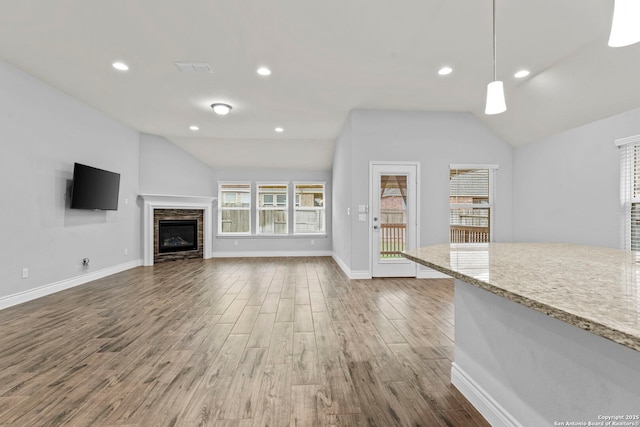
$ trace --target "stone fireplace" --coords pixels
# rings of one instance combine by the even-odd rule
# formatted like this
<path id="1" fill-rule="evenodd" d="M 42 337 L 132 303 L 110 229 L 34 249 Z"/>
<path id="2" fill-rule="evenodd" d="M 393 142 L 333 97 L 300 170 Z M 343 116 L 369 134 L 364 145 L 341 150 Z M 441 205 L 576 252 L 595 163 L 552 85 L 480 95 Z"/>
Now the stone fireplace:
<path id="1" fill-rule="evenodd" d="M 215 197 L 152 195 L 144 194 L 139 196 L 143 202 L 143 237 L 144 265 L 148 266 L 165 261 L 194 258 L 203 258 L 207 259 L 212 257 L 212 208 Z"/>
<path id="2" fill-rule="evenodd" d="M 203 258 L 203 210 L 199 209 L 154 209 L 154 263 L 184 259 Z"/>

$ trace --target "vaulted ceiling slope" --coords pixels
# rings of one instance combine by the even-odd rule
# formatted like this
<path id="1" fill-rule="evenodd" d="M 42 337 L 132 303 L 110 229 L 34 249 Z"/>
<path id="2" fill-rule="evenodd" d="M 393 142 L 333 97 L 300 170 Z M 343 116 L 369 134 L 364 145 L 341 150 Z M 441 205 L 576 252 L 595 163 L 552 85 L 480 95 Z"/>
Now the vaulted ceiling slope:
<path id="1" fill-rule="evenodd" d="M 334 143 L 351 109 L 376 109 L 443 111 L 471 111 L 514 146 L 640 106 L 640 44 L 616 49 L 606 46 L 614 0 L 497 0 L 497 76 L 505 82 L 508 112 L 493 117 L 483 114 L 486 85 L 492 78 L 491 0 L 278 0 L 270 1 L 188 0 L 184 1 L 130 0 L 0 0 L 0 58 L 140 131 L 163 136 L 213 166 L 228 168 L 261 166 L 330 169 Z M 209 63 L 212 73 L 180 73 L 174 62 Z M 216 116 L 209 107 L 212 102 L 226 102 L 234 106 L 229 116 Z M 117 72 L 110 66 L 115 59 L 128 63 L 130 71 Z M 532 75 L 520 81 L 512 76 L 520 68 L 530 69 Z M 269 67 L 273 74 L 264 78 L 255 72 L 260 65 Z M 439 76 L 436 71 L 446 64 L 454 69 L 449 76 Z M 188 129 L 197 124 L 199 131 Z"/>

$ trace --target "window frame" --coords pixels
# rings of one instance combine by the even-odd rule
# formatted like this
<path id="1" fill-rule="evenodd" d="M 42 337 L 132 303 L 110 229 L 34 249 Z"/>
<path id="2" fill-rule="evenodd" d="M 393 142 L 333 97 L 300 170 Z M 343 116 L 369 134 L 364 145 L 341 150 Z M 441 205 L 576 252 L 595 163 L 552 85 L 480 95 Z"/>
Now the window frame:
<path id="1" fill-rule="evenodd" d="M 218 184 L 218 221 L 218 236 L 248 236 L 252 234 L 251 224 L 252 224 L 251 218 L 252 212 L 252 196 L 251 194 L 253 189 L 251 181 L 219 181 Z M 249 230 L 246 232 L 224 232 L 222 225 L 223 211 L 249 211 Z M 249 207 L 225 207 L 223 201 L 223 185 L 232 186 L 248 186 L 249 202 Z"/>
<path id="2" fill-rule="evenodd" d="M 473 170 L 484 169 L 488 170 L 488 204 L 458 203 L 450 203 L 451 194 L 449 191 L 449 213 L 453 209 L 488 209 L 489 221 L 489 242 L 494 242 L 495 204 L 496 200 L 495 195 L 495 176 L 496 172 L 499 168 L 499 165 L 495 164 L 449 164 L 449 175 L 452 170 Z M 451 223 L 450 214 L 449 215 L 448 227 L 451 228 Z"/>
<path id="3" fill-rule="evenodd" d="M 256 182 L 255 191 L 256 206 L 255 207 L 255 236 L 287 236 L 291 234 L 289 227 L 289 189 L 290 187 L 289 182 L 283 181 L 265 181 L 263 182 Z M 266 233 L 260 231 L 260 211 L 281 211 L 285 213 L 285 233 Z M 285 186 L 285 193 L 269 193 L 261 195 L 274 195 L 272 206 L 260 206 L 261 193 L 260 188 L 268 186 Z M 281 205 L 278 204 L 278 195 L 284 195 L 286 196 L 285 204 Z"/>
<path id="4" fill-rule="evenodd" d="M 293 205 L 293 234 L 298 236 L 307 235 L 317 236 L 318 235 L 326 235 L 327 224 L 326 203 L 326 181 L 294 181 L 292 187 L 294 204 Z M 300 232 L 296 230 L 296 211 L 319 211 L 323 212 L 322 217 L 322 230 L 318 232 Z M 321 185 L 322 189 L 323 205 L 320 207 L 299 207 L 300 200 L 296 191 L 297 186 L 302 186 L 304 185 L 314 186 L 317 185 Z"/>

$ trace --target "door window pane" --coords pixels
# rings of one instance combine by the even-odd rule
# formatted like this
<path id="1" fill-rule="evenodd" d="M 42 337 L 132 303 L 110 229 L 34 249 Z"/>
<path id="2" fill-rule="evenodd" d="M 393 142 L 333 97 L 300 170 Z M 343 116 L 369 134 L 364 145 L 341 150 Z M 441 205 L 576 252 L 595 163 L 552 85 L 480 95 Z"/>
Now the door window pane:
<path id="1" fill-rule="evenodd" d="M 406 234 L 407 208 L 407 175 L 380 175 L 380 187 L 381 191 L 380 198 L 380 259 L 398 258 L 402 258 L 401 252 L 405 250 Z"/>

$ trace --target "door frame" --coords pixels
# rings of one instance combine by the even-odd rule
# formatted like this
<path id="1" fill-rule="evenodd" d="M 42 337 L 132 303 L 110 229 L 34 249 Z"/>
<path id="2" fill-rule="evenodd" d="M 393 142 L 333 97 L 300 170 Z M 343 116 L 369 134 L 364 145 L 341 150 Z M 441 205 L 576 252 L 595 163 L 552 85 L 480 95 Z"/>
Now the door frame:
<path id="1" fill-rule="evenodd" d="M 420 248 L 420 194 L 421 172 L 421 165 L 420 161 L 369 161 L 369 196 L 368 207 L 372 207 L 374 198 L 374 187 L 373 166 L 392 166 L 396 165 L 401 166 L 415 166 L 416 170 L 416 199 L 415 203 L 416 209 L 415 225 L 416 239 L 416 248 Z M 372 278 L 373 276 L 373 224 L 372 213 L 370 210 L 368 217 L 368 223 L 369 231 L 368 235 L 369 261 L 369 273 Z M 415 267 L 415 275 L 412 277 L 418 277 L 419 266 L 416 262 Z"/>

